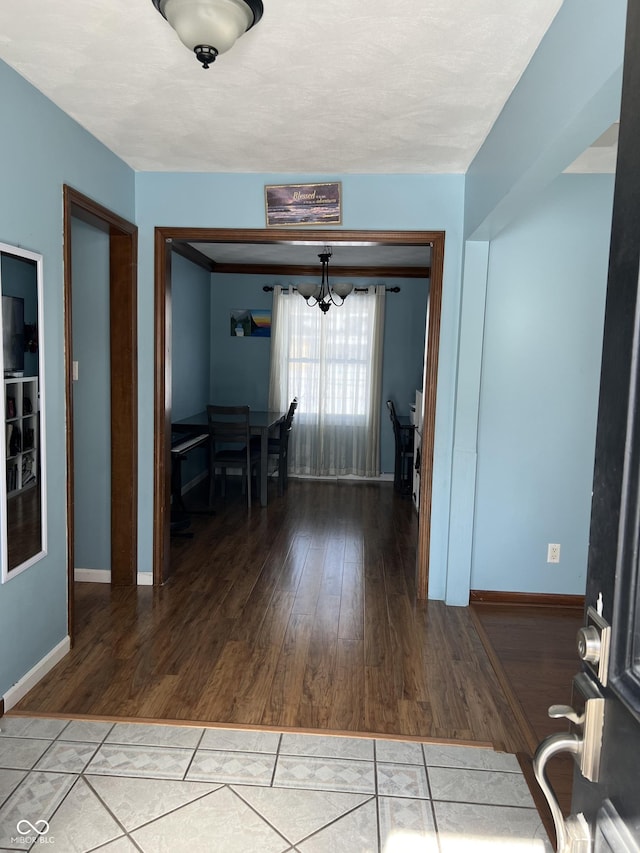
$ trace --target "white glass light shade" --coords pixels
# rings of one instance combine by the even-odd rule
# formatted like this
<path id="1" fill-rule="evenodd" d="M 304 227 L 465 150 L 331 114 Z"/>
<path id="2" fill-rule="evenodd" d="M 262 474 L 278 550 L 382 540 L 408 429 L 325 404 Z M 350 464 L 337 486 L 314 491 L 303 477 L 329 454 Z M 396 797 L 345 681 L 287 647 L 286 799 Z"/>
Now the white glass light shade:
<path id="1" fill-rule="evenodd" d="M 333 292 L 343 299 L 351 293 L 353 289 L 353 284 L 348 282 L 335 282 L 331 285 Z"/>
<path id="2" fill-rule="evenodd" d="M 306 299 L 312 298 L 312 297 L 317 299 L 320 293 L 320 285 L 310 282 L 298 284 L 297 289 L 301 296 Z"/>
<path id="3" fill-rule="evenodd" d="M 219 54 L 229 50 L 240 36 L 250 28 L 254 20 L 252 11 L 243 0 L 164 0 L 160 6 L 160 10 L 177 33 L 181 41 L 191 50 L 201 45 L 213 47 Z"/>

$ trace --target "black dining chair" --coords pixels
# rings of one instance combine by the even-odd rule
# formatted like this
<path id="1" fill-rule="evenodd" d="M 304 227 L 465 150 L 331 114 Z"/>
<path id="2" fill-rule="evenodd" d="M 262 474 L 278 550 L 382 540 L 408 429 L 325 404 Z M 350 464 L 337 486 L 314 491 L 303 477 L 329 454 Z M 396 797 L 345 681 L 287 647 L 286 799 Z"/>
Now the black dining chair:
<path id="1" fill-rule="evenodd" d="M 270 440 L 269 452 L 274 454 L 277 450 L 278 464 L 278 494 L 282 496 L 288 484 L 288 452 L 289 440 L 292 428 L 295 413 L 298 406 L 298 400 L 295 396 L 290 404 L 287 415 L 284 420 L 280 425 L 279 434 L 277 438 Z"/>
<path id="2" fill-rule="evenodd" d="M 289 406 L 286 416 L 276 427 L 277 434 L 268 437 L 268 456 L 277 458 L 277 467 L 273 470 L 278 473 L 278 495 L 282 496 L 287 486 L 288 480 L 288 449 L 290 436 L 295 413 L 298 406 L 298 398 L 294 397 Z"/>
<path id="3" fill-rule="evenodd" d="M 227 468 L 240 469 L 243 477 L 243 494 L 246 488 L 248 508 L 251 508 L 251 476 L 255 473 L 257 490 L 259 489 L 260 449 L 252 446 L 250 436 L 250 408 L 246 406 L 229 406 L 207 405 L 207 414 L 209 437 L 209 501 L 212 505 L 215 492 L 215 476 L 218 469 L 221 473 L 221 496 L 224 497 L 226 492 L 226 478 Z"/>
<path id="4" fill-rule="evenodd" d="M 387 400 L 386 404 L 388 409 L 393 427 L 395 446 L 394 479 L 394 489 L 403 495 L 410 495 L 412 491 L 412 472 L 414 449 L 414 439 L 415 427 L 411 425 L 400 424 L 393 401 Z"/>

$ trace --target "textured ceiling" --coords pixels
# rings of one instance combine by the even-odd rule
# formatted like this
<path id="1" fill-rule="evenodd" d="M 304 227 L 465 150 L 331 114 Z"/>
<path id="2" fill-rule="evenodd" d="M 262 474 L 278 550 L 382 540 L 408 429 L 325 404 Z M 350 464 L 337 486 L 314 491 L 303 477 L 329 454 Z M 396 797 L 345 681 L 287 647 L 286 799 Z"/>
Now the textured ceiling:
<path id="1" fill-rule="evenodd" d="M 306 241 L 299 243 L 248 244 L 206 243 L 190 243 L 192 247 L 218 264 L 243 264 L 271 266 L 291 265 L 298 266 L 317 265 L 320 272 L 318 256 L 325 246 L 325 242 L 315 243 Z M 384 246 L 334 243 L 330 246 L 332 255 L 329 266 L 331 270 L 336 267 L 414 267 L 423 269 L 431 265 L 431 248 L 427 246 Z"/>
<path id="2" fill-rule="evenodd" d="M 264 19 L 205 72 L 148 0 L 0 0 L 0 57 L 136 170 L 338 174 L 361 173 L 464 173 L 561 5 L 561 0 L 497 0 L 444 2 L 432 0 L 324 0 L 320 2 L 265 0 Z"/>

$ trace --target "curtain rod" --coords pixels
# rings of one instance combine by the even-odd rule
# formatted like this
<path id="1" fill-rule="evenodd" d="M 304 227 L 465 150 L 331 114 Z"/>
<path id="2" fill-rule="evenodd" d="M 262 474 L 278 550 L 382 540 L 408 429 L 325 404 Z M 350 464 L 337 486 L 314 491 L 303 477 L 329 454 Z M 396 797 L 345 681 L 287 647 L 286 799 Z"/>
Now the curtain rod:
<path id="1" fill-rule="evenodd" d="M 386 292 L 398 293 L 401 292 L 400 286 L 395 285 L 397 286 L 385 287 Z M 353 292 L 364 292 L 368 291 L 368 287 L 354 287 Z M 264 292 L 271 292 L 274 290 L 274 286 L 266 285 L 262 288 Z M 295 285 L 289 285 L 288 287 L 294 290 L 296 289 Z"/>

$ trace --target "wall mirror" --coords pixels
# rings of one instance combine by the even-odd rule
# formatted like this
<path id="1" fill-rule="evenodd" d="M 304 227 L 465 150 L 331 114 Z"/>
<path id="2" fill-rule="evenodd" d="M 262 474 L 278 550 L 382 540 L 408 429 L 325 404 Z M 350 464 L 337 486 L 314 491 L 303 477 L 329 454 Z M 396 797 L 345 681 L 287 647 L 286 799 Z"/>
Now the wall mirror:
<path id="1" fill-rule="evenodd" d="M 44 383 L 42 349 L 42 255 L 0 243 L 0 279 L 2 330 L 2 345 L 0 349 L 3 373 L 2 415 L 4 422 L 4 439 L 1 457 L 4 461 L 4 475 L 0 480 L 1 582 L 10 580 L 46 555 L 46 468 L 44 418 Z"/>

